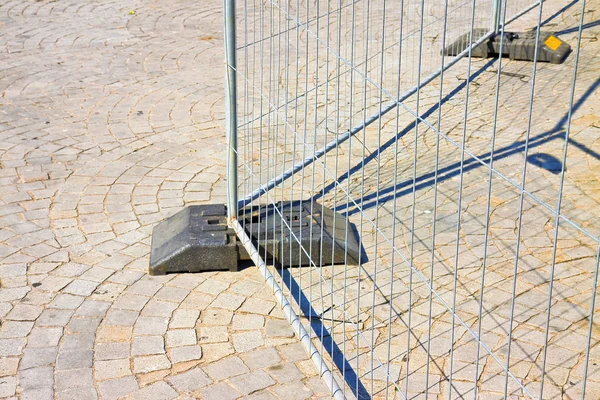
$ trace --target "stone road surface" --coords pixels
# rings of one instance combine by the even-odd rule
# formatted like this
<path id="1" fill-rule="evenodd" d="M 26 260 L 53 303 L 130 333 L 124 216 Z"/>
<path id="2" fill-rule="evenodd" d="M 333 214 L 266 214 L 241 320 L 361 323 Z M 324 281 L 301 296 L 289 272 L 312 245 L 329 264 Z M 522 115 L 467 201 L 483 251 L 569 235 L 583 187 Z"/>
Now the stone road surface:
<path id="1" fill-rule="evenodd" d="M 312 398 L 327 397 L 327 391 L 255 267 L 236 273 L 225 272 L 153 277 L 146 275 L 152 226 L 191 203 L 225 203 L 224 172 L 222 14 L 220 1 L 180 1 L 42 0 L 0 0 L 0 320 L 0 399 L 147 399 Z"/>

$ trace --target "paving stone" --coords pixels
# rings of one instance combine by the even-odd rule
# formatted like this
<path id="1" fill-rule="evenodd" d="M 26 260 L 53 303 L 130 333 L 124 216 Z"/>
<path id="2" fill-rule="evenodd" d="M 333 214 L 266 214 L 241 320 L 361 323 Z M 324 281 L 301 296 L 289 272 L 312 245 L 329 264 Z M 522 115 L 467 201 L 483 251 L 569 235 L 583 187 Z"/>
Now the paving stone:
<path id="1" fill-rule="evenodd" d="M 240 307 L 245 300 L 244 296 L 226 293 L 220 293 L 217 297 L 211 304 L 210 306 L 214 308 L 222 308 L 234 311 Z"/>
<path id="2" fill-rule="evenodd" d="M 312 396 L 312 392 L 307 386 L 303 385 L 301 381 L 294 381 L 296 382 L 291 382 L 278 386 L 274 387 L 273 390 L 278 397 L 283 397 L 291 399 L 296 399 L 301 400 L 309 398 Z"/>
<path id="3" fill-rule="evenodd" d="M 23 321 L 35 321 L 42 312 L 44 307 L 20 304 L 16 304 L 8 314 L 5 318 L 8 320 Z"/>
<path id="4" fill-rule="evenodd" d="M 188 309 L 197 310 L 201 311 L 206 309 L 210 303 L 214 300 L 215 297 L 211 295 L 198 292 L 193 292 L 188 295 L 184 301 L 180 303 L 180 309 Z"/>
<path id="5" fill-rule="evenodd" d="M 16 338 L 12 339 L 0 339 L 0 356 L 2 357 L 13 356 L 17 356 L 21 355 L 26 344 L 27 340 L 26 338 Z"/>
<path id="6" fill-rule="evenodd" d="M 239 398 L 242 394 L 236 390 L 226 383 L 223 382 L 212 385 L 200 391 L 201 397 L 208 400 L 213 399 L 231 400 Z"/>
<path id="7" fill-rule="evenodd" d="M 0 378 L 0 397 L 7 397 L 15 395 L 16 391 L 16 378 L 14 377 L 2 377 L 4 378 Z"/>
<path id="8" fill-rule="evenodd" d="M 32 389 L 48 387 L 48 388 L 52 388 L 54 383 L 54 370 L 52 366 L 47 366 L 43 367 L 39 367 L 20 370 L 18 374 L 18 383 L 21 388 L 25 391 Z"/>
<path id="9" fill-rule="evenodd" d="M 177 308 L 177 304 L 172 302 L 155 300 L 156 299 L 151 299 L 146 305 L 142 311 L 141 315 L 148 316 L 171 317 L 173 311 Z"/>
<path id="10" fill-rule="evenodd" d="M 81 351 L 78 350 L 74 351 L 70 351 L 60 352 L 56 360 L 56 370 L 67 370 L 85 368 L 92 368 L 92 363 L 93 353 L 91 350 Z"/>
<path id="11" fill-rule="evenodd" d="M 95 375 L 96 380 L 101 381 L 110 379 L 121 378 L 126 376 L 131 375 L 130 362 L 128 357 L 123 359 L 117 359 L 101 361 L 102 360 L 97 360 L 94 365 Z"/>
<path id="12" fill-rule="evenodd" d="M 81 306 L 76 310 L 75 316 L 98 317 L 103 317 L 106 313 L 110 306 L 109 302 L 100 301 L 92 300 L 85 300 Z"/>
<path id="13" fill-rule="evenodd" d="M 293 337 L 294 333 L 292 329 L 287 320 L 283 320 L 267 319 L 265 327 L 265 332 L 267 337 Z"/>
<path id="14" fill-rule="evenodd" d="M 194 328 L 201 312 L 198 310 L 176 309 L 173 313 L 172 319 L 169 324 L 169 329 L 188 328 Z"/>
<path id="15" fill-rule="evenodd" d="M 132 327 L 114 326 L 102 326 L 97 330 L 96 337 L 96 343 L 113 342 L 121 342 L 125 341 L 129 342 L 132 335 L 133 329 Z"/>
<path id="16" fill-rule="evenodd" d="M 150 299 L 149 297 L 138 295 L 133 295 L 128 293 L 120 297 L 113 303 L 113 307 L 118 309 L 122 309 L 136 311 L 141 311 Z"/>
<path id="17" fill-rule="evenodd" d="M 58 350 L 56 347 L 39 347 L 41 348 L 24 349 L 23 354 L 24 354 L 21 360 L 19 368 L 21 369 L 25 369 L 53 364 L 57 360 L 57 356 Z"/>
<path id="18" fill-rule="evenodd" d="M 213 279 L 208 279 L 198 286 L 196 289 L 202 292 L 213 295 L 218 295 L 230 286 L 228 283 Z"/>
<path id="19" fill-rule="evenodd" d="M 96 400 L 98 397 L 95 388 L 92 386 L 86 386 L 88 387 L 83 387 L 72 389 L 62 392 L 57 393 L 56 397 L 60 400 Z"/>
<path id="20" fill-rule="evenodd" d="M 148 317 L 140 316 L 137 321 L 134 327 L 134 335 L 164 335 L 167 331 L 169 319 L 168 318 L 154 317 Z"/>
<path id="21" fill-rule="evenodd" d="M 102 318 L 89 318 L 72 318 L 67 326 L 67 331 L 68 329 L 71 333 L 90 332 L 95 332 L 100 324 Z"/>
<path id="22" fill-rule="evenodd" d="M 170 358 L 172 363 L 178 363 L 196 360 L 200 360 L 202 357 L 202 352 L 201 347 L 196 345 L 190 346 L 177 347 L 170 350 Z"/>
<path id="23" fill-rule="evenodd" d="M 189 293 L 189 291 L 185 289 L 174 287 L 165 286 L 157 292 L 154 296 L 155 299 L 174 302 L 178 303 L 184 300 Z"/>
<path id="24" fill-rule="evenodd" d="M 15 376 L 17 372 L 17 369 L 19 361 L 18 357 L 4 357 L 0 359 L 0 377 L 9 376 Z"/>
<path id="25" fill-rule="evenodd" d="M 262 300 L 263 299 L 249 298 L 244 303 L 239 310 L 245 312 L 254 314 L 267 315 L 272 311 L 276 304 L 275 302 Z"/>
<path id="26" fill-rule="evenodd" d="M 176 398 L 179 394 L 173 389 L 165 382 L 157 382 L 141 389 L 131 394 L 132 398 L 136 400 L 144 400 L 148 399 L 161 400 L 170 400 Z"/>
<path id="27" fill-rule="evenodd" d="M 146 373 L 159 370 L 166 369 L 171 367 L 171 363 L 168 358 L 164 355 L 150 355 L 152 356 L 138 357 L 134 358 L 133 364 L 135 373 Z"/>
<path id="28" fill-rule="evenodd" d="M 233 318 L 232 325 L 232 330 L 252 330 L 261 329 L 264 325 L 265 321 L 263 316 L 259 315 L 249 314 L 235 314 Z"/>
<path id="29" fill-rule="evenodd" d="M 130 344 L 126 342 L 110 342 L 108 343 L 98 343 L 95 347 L 94 352 L 96 360 L 111 360 L 127 358 L 129 357 L 130 349 Z M 134 352 L 133 355 L 137 355 Z"/>
<path id="30" fill-rule="evenodd" d="M 249 370 L 239 357 L 235 356 L 231 356 L 216 362 L 211 363 L 207 365 L 203 368 L 206 373 L 214 380 L 218 381 L 249 372 Z"/>
<path id="31" fill-rule="evenodd" d="M 154 296 L 157 291 L 162 287 L 162 284 L 156 281 L 151 280 L 152 279 L 141 279 L 136 282 L 128 288 L 127 292 L 130 294 L 135 294 L 147 296 Z"/>
<path id="32" fill-rule="evenodd" d="M 84 302 L 85 298 L 81 296 L 76 296 L 68 294 L 59 294 L 48 306 L 49 308 L 68 309 L 76 309 Z"/>
<path id="33" fill-rule="evenodd" d="M 124 310 L 120 310 L 110 310 L 107 314 L 105 318 L 105 322 L 107 325 L 120 326 L 133 326 L 138 317 L 139 313 L 135 311 Z"/>
<path id="34" fill-rule="evenodd" d="M 21 394 L 21 400 L 50 400 L 54 398 L 53 389 L 49 387 L 43 387 L 45 388 L 34 389 L 30 389 L 24 390 Z"/>
<path id="35" fill-rule="evenodd" d="M 277 349 L 281 355 L 283 355 L 286 360 L 290 362 L 294 362 L 306 360 L 308 356 L 304 347 L 301 343 L 297 342 L 297 343 L 288 344 L 277 347 Z"/>
<path id="36" fill-rule="evenodd" d="M 95 339 L 95 333 L 85 332 L 87 333 L 69 334 L 64 336 L 60 347 L 61 351 L 78 350 L 88 350 L 93 348 Z"/>
<path id="37" fill-rule="evenodd" d="M 43 327 L 63 327 L 67 325 L 70 319 L 73 314 L 72 310 L 47 309 L 42 312 L 39 318 L 35 321 L 36 326 Z"/>
<path id="38" fill-rule="evenodd" d="M 55 377 L 56 385 L 55 383 L 56 390 L 60 392 L 72 389 L 78 388 L 82 388 L 93 387 L 92 370 L 91 368 L 86 368 L 84 369 L 78 369 L 66 371 L 57 371 Z"/>
<path id="39" fill-rule="evenodd" d="M 222 359 L 227 356 L 232 354 L 235 352 L 233 346 L 228 342 L 223 342 L 225 343 L 202 344 L 203 358 L 203 362 L 207 363 L 215 361 Z"/>
<path id="40" fill-rule="evenodd" d="M 165 354 L 165 349 L 164 340 L 162 336 L 140 336 L 134 338 L 131 350 L 131 354 L 134 356 L 142 355 L 146 355 Z"/>
<path id="41" fill-rule="evenodd" d="M 8 321 L 4 321 L 0 329 L 0 339 L 7 338 L 13 338 L 26 337 L 30 332 L 32 328 L 34 323 L 32 322 Z"/>
<path id="42" fill-rule="evenodd" d="M 266 371 L 274 378 L 280 383 L 284 383 L 296 381 L 299 381 L 305 377 L 298 369 L 294 364 L 279 364 L 267 368 Z"/>
<path id="43" fill-rule="evenodd" d="M 229 342 L 229 337 L 228 330 L 226 326 L 203 326 L 198 329 L 198 342 L 202 344 L 208 343 L 212 343 Z"/>
<path id="44" fill-rule="evenodd" d="M 220 309 L 208 309 L 201 313 L 201 320 L 202 324 L 207 325 L 228 325 L 231 321 L 233 317 L 233 313 L 231 311 Z"/>
<path id="45" fill-rule="evenodd" d="M 282 360 L 280 356 L 277 351 L 273 348 L 264 348 L 247 352 L 240 355 L 243 361 L 253 370 L 257 369 L 261 369 L 273 366 L 279 364 Z"/>
<path id="46" fill-rule="evenodd" d="M 173 386 L 180 392 L 192 392 L 204 387 L 212 383 L 212 380 L 203 372 L 199 368 L 195 368 L 185 372 L 167 378 L 168 382 Z"/>
<path id="47" fill-rule="evenodd" d="M 256 392 L 252 394 L 245 397 L 246 399 L 255 400 L 275 400 L 279 398 L 277 397 L 276 397 L 271 393 L 266 390 Z"/>
<path id="48" fill-rule="evenodd" d="M 245 395 L 248 395 L 255 392 L 266 388 L 275 384 L 276 382 L 265 372 L 260 370 L 237 376 L 230 379 L 229 381 L 232 386 Z"/>
<path id="49" fill-rule="evenodd" d="M 98 283 L 81 279 L 77 279 L 72 282 L 63 290 L 65 293 L 69 293 L 74 295 L 87 296 L 91 295 L 94 291 L 98 285 Z"/>
<path id="50" fill-rule="evenodd" d="M 244 352 L 252 350 L 263 345 L 264 343 L 263 337 L 260 331 L 243 331 L 245 332 L 233 333 L 232 336 L 233 346 L 237 352 Z"/>
<path id="51" fill-rule="evenodd" d="M 166 337 L 166 343 L 167 347 L 175 347 L 193 345 L 197 344 L 196 331 L 193 329 L 180 329 L 178 330 L 171 330 L 167 332 Z"/>
<path id="52" fill-rule="evenodd" d="M 102 399 L 111 400 L 115 400 L 121 397 L 126 396 L 131 393 L 139 389 L 136 379 L 132 376 L 122 378 L 100 382 L 98 384 L 100 394 Z"/>

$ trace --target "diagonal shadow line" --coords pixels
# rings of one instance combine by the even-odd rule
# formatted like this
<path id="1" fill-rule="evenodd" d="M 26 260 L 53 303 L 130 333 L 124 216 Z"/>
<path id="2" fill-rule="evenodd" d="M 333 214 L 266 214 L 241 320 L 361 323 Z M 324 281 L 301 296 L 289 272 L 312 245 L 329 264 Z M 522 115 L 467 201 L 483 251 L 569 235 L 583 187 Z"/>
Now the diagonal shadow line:
<path id="1" fill-rule="evenodd" d="M 371 396 L 358 377 L 357 373 L 352 367 L 342 351 L 332 338 L 328 330 L 320 320 L 316 318 L 312 320 L 311 328 L 319 339 L 333 361 L 339 371 L 345 371 L 345 380 L 347 384 L 358 399 L 370 400 Z M 300 307 L 303 316 L 316 316 L 320 315 L 313 308 L 310 302 L 288 269 L 275 268 L 288 289 L 290 294 Z"/>
<path id="2" fill-rule="evenodd" d="M 540 23 L 540 27 L 542 27 L 549 23 L 551 21 L 556 18 L 571 7 L 576 4 L 581 0 L 573 0 L 562 8 L 550 16 Z M 536 28 L 535 28 L 531 30 L 535 32 Z"/>
<path id="3" fill-rule="evenodd" d="M 312 198 L 316 200 L 328 193 L 345 180 L 355 173 L 361 170 L 365 165 L 374 160 L 383 152 L 392 146 L 397 141 L 414 129 L 416 125 L 416 121 L 414 121 L 409 124 L 395 136 L 391 138 L 375 151 L 364 158 L 364 164 L 362 161 L 354 166 L 347 172 L 341 175 L 337 182 L 333 182 L 325 187 Z M 455 96 L 466 87 L 467 80 L 465 80 L 443 98 L 441 104 L 444 104 Z M 495 63 L 496 59 L 492 59 L 471 75 L 470 81 L 479 76 Z M 425 119 L 432 115 L 439 107 L 441 103 L 438 102 L 421 115 L 421 119 Z"/>
<path id="4" fill-rule="evenodd" d="M 555 32 L 556 36 L 577 32 L 579 31 L 579 27 L 574 27 L 572 28 L 571 28 Z M 598 26 L 600 25 L 600 20 L 598 20 L 583 25 L 581 29 L 586 29 Z"/>
<path id="5" fill-rule="evenodd" d="M 348 172 L 342 175 L 338 180 L 338 184 L 349 178 L 353 174 L 359 171 L 370 162 L 376 159 L 381 153 L 414 128 L 417 123 L 413 122 L 394 137 L 389 140 L 376 151 L 357 164 Z M 568 121 L 569 113 L 567 112 L 560 119 L 553 128 L 529 139 L 529 147 L 534 148 L 542 145 L 552 140 L 563 138 L 564 126 Z M 523 152 L 525 147 L 525 140 L 520 140 L 494 151 L 494 160 L 499 160 Z M 347 210 L 346 214 L 351 215 L 393 199 L 393 195 L 380 198 L 378 202 L 365 203 L 365 200 L 372 200 L 377 197 L 377 192 L 363 197 L 360 209 Z M 448 166 L 438 169 L 438 183 L 461 174 L 460 161 Z M 409 179 L 394 186 L 379 190 L 379 196 L 388 194 L 403 189 L 397 196 L 405 195 L 412 191 L 412 187 L 406 188 L 412 185 L 413 180 Z M 600 76 L 582 95 L 573 105 L 572 113 L 576 112 L 600 85 Z M 416 189 L 422 189 L 434 185 L 435 171 L 423 175 L 417 178 L 415 183 Z M 600 153 L 569 137 L 569 143 L 600 161 Z M 472 158 L 464 161 L 462 172 L 466 172 L 481 166 L 479 161 Z M 335 181 L 314 196 L 315 200 L 322 197 L 336 187 Z M 466 80 L 443 99 L 442 104 L 455 95 L 466 86 Z M 424 119 L 431 115 L 439 106 L 439 102 L 424 113 L 420 118 Z M 493 60 L 485 65 L 472 76 L 471 80 L 477 76 L 493 63 Z M 491 154 L 489 151 L 478 157 L 489 164 Z M 335 211 L 340 211 L 348 208 L 349 204 L 343 204 L 335 207 Z"/>

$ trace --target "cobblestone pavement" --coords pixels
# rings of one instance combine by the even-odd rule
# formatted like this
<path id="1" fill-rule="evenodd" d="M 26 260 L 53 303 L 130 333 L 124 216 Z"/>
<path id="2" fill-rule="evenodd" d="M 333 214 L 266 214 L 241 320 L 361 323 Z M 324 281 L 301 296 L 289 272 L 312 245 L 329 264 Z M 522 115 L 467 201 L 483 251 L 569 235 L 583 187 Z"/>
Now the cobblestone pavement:
<path id="1" fill-rule="evenodd" d="M 585 398 L 600 399 L 600 331 L 598 327 L 598 304 L 592 304 L 593 284 L 598 262 L 600 222 L 600 68 L 599 1 L 589 1 L 583 13 L 584 24 L 572 113 L 568 110 L 575 63 L 573 52 L 562 65 L 538 63 L 531 121 L 529 109 L 533 70 L 530 62 L 504 60 L 498 84 L 498 60 L 474 60 L 471 69 L 468 106 L 466 102 L 467 59 L 460 62 L 420 91 L 419 115 L 428 123 L 415 128 L 416 95 L 408 99 L 397 112 L 393 111 L 269 193 L 272 199 L 312 199 L 347 214 L 357 231 L 364 249 L 363 267 L 319 266 L 319 256 L 312 256 L 317 267 L 288 270 L 311 304 L 318 324 L 324 322 L 335 343 L 345 351 L 346 373 L 359 375 L 366 390 L 378 397 L 429 399 L 581 399 L 586 377 Z M 316 7 L 290 12 L 310 21 L 311 34 L 291 32 L 292 50 L 286 53 L 278 40 L 258 40 L 284 24 L 267 5 L 262 15 L 250 8 L 249 16 L 260 19 L 260 32 L 250 31 L 242 65 L 252 84 L 240 109 L 249 116 L 240 140 L 248 187 L 254 190 L 317 149 L 381 109 L 391 100 L 376 87 L 379 83 L 390 93 L 396 93 L 399 80 L 408 90 L 414 82 L 417 34 L 407 40 L 402 77 L 398 79 L 399 30 L 398 13 L 382 22 L 382 1 L 371 1 L 325 16 L 318 22 Z M 575 47 L 582 2 L 544 1 L 542 17 L 544 31 L 552 31 Z M 439 60 L 440 31 L 425 37 L 424 67 L 429 71 Z M 535 9 L 508 26 L 518 32 L 536 27 L 540 9 Z M 268 108 L 258 92 L 280 109 L 258 122 L 251 119 Z M 405 12 L 406 32 L 419 25 L 421 13 Z M 433 14 L 444 11 L 427 2 L 428 33 L 435 29 Z M 570 131 L 562 186 L 561 182 L 566 129 Z M 492 139 L 496 92 L 498 97 L 495 143 Z M 325 50 L 324 42 L 341 54 L 342 62 Z M 525 194 L 520 205 L 521 178 L 525 167 Z M 353 60 L 357 72 L 350 75 L 346 60 Z M 590 346 L 588 371 L 584 378 L 588 339 Z M 489 168 L 491 149 L 494 153 L 492 175 Z M 438 110 L 441 83 L 443 104 Z M 384 25 L 388 42 L 382 43 Z M 354 31 L 348 21 L 358 21 Z"/>
<path id="2" fill-rule="evenodd" d="M 222 14 L 220 1 L 136 1 L 0 0 L 0 319 L 0 399 L 148 399 L 311 398 L 326 397 L 327 391 L 255 267 L 236 273 L 225 272 L 151 277 L 146 275 L 152 226 L 191 203 L 225 203 L 224 172 Z"/>

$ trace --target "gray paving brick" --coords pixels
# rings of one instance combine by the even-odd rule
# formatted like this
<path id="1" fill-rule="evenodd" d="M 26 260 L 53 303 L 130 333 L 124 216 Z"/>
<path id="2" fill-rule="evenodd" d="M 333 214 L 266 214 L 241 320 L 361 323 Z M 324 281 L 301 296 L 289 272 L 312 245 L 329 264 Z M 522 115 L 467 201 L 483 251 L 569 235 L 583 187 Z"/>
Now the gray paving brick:
<path id="1" fill-rule="evenodd" d="M 116 309 L 117 310 L 112 310 L 108 312 L 105 318 L 105 322 L 107 325 L 122 326 L 133 326 L 139 315 L 139 313 L 135 311 L 124 310 L 120 310 Z"/>
<path id="2" fill-rule="evenodd" d="M 68 351 L 60 352 L 56 360 L 56 370 L 67 370 L 85 368 L 91 368 L 92 364 L 93 352 L 90 350 L 82 351 L 77 350 L 73 351 Z"/>
<path id="3" fill-rule="evenodd" d="M 97 360 L 106 360 L 123 359 L 129 357 L 130 349 L 130 344 L 126 342 L 110 342 L 106 343 L 99 343 L 95 346 L 94 351 L 96 361 Z"/>
<path id="4" fill-rule="evenodd" d="M 27 340 L 26 338 L 16 338 L 12 339 L 0 339 L 0 356 L 4 357 L 11 356 L 17 356 L 21 355 L 26 344 Z"/>
<path id="5" fill-rule="evenodd" d="M 236 399 L 240 397 L 241 393 L 236 390 L 226 383 L 222 382 L 217 384 L 212 385 L 200 391 L 202 397 L 208 400 L 214 400 L 221 399 L 223 400 Z"/>
<path id="6" fill-rule="evenodd" d="M 60 348 L 61 351 L 80 350 L 88 350 L 93 348 L 95 339 L 95 333 L 85 332 L 87 333 L 69 334 L 64 336 Z"/>
<path id="7" fill-rule="evenodd" d="M 192 345 L 190 346 L 186 346 L 178 347 L 171 349 L 169 353 L 170 357 L 172 363 L 177 363 L 189 361 L 200 360 L 202 357 L 202 350 L 200 346 L 196 345 Z"/>
<path id="8" fill-rule="evenodd" d="M 136 323 L 134 327 L 134 335 L 162 335 L 166 333 L 168 325 L 169 319 L 165 318 L 157 317 L 144 317 L 142 316 L 138 318 Z"/>
<path id="9" fill-rule="evenodd" d="M 252 370 L 265 368 L 279 364 L 282 360 L 280 356 L 277 351 L 273 348 L 266 348 L 262 349 L 259 349 L 247 352 L 240 355 L 242 359 Z"/>
<path id="10" fill-rule="evenodd" d="M 260 370 L 237 376 L 230 379 L 230 384 L 239 391 L 245 395 L 248 395 L 255 392 L 266 388 L 275 384 L 276 382 L 265 372 Z"/>
<path id="11" fill-rule="evenodd" d="M 110 379 L 121 378 L 126 376 L 131 375 L 130 363 L 129 358 L 125 358 L 121 359 L 117 359 L 102 361 L 99 360 L 94 363 L 94 374 L 97 381 L 101 381 Z"/>
<path id="12" fill-rule="evenodd" d="M 0 329 L 0 339 L 7 338 L 15 338 L 24 337 L 28 335 L 32 328 L 34 323 L 32 322 L 10 321 L 5 321 Z"/>
<path id="13" fill-rule="evenodd" d="M 53 389 L 48 387 L 43 388 L 29 389 L 24 390 L 21 394 L 21 400 L 54 400 Z"/>
<path id="14" fill-rule="evenodd" d="M 30 389 L 43 388 L 52 388 L 54 383 L 54 370 L 52 366 L 46 366 L 44 367 L 38 367 L 20 370 L 18 374 L 18 382 L 20 387 L 25 391 Z"/>
<path id="15" fill-rule="evenodd" d="M 119 398 L 127 395 L 139 389 L 139 386 L 136 380 L 132 375 L 127 377 L 111 380 L 104 381 L 98 383 L 99 389 L 100 394 L 103 399 L 111 400 L 115 400 Z"/>
<path id="16" fill-rule="evenodd" d="M 21 359 L 20 366 L 21 369 L 25 369 L 42 366 L 53 364 L 57 359 L 58 350 L 57 347 L 41 347 L 39 348 L 34 348 L 30 349 L 26 348 L 23 352 L 23 358 Z"/>
<path id="17" fill-rule="evenodd" d="M 231 356 L 216 362 L 212 363 L 208 365 L 203 368 L 206 373 L 213 379 L 218 381 L 249 372 L 249 370 L 239 357 L 235 356 Z"/>
<path id="18" fill-rule="evenodd" d="M 86 368 L 84 369 L 78 369 L 66 371 L 57 371 L 55 377 L 55 388 L 59 392 L 77 388 L 87 388 L 93 386 L 92 373 L 92 368 Z"/>
<path id="19" fill-rule="evenodd" d="M 134 358 L 133 363 L 134 373 L 146 373 L 166 369 L 171 367 L 171 363 L 168 358 L 164 355 L 149 355 L 151 356 L 138 357 Z"/>
<path id="20" fill-rule="evenodd" d="M 63 327 L 67 325 L 70 319 L 73 314 L 72 310 L 46 309 L 40 316 L 36 321 L 36 326 L 43 327 Z"/>
<path id="21" fill-rule="evenodd" d="M 15 395 L 16 391 L 16 378 L 14 377 L 2 377 L 4 378 L 0 378 L 0 397 L 7 397 Z"/>
<path id="22" fill-rule="evenodd" d="M 212 383 L 212 380 L 203 372 L 198 368 L 194 368 L 194 369 L 172 376 L 167 379 L 171 385 L 175 387 L 178 391 L 183 392 L 190 392 L 195 391 L 208 385 Z"/>
<path id="23" fill-rule="evenodd" d="M 132 398 L 136 400 L 154 399 L 159 400 L 170 400 L 176 398 L 179 394 L 173 389 L 165 382 L 158 382 L 147 386 L 131 394 Z"/>
<path id="24" fill-rule="evenodd" d="M 193 345 L 197 343 L 196 332 L 194 329 L 179 329 L 177 330 L 171 330 L 167 332 L 166 339 L 166 343 L 167 347 L 175 347 Z"/>
<path id="25" fill-rule="evenodd" d="M 279 364 L 267 368 L 266 371 L 274 378 L 280 383 L 285 383 L 289 382 L 300 381 L 304 376 L 294 364 Z"/>
<path id="26" fill-rule="evenodd" d="M 146 355 L 165 354 L 165 349 L 164 340 L 162 336 L 140 336 L 134 338 L 131 350 L 132 355 L 136 356 L 139 355 Z"/>

